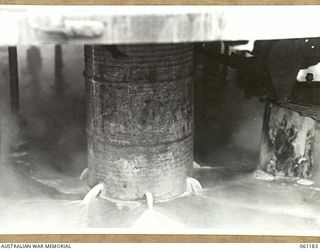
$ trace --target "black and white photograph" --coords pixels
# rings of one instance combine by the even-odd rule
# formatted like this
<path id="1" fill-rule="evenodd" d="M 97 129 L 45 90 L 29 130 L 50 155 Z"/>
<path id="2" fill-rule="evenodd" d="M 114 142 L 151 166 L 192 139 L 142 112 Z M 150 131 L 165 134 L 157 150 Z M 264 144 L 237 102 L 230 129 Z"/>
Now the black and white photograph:
<path id="1" fill-rule="evenodd" d="M 57 232 L 80 233 L 155 233 L 253 235 L 285 235 L 320 236 L 320 28 L 320 6 L 74 6 L 0 5 L 0 233 L 44 233 Z"/>

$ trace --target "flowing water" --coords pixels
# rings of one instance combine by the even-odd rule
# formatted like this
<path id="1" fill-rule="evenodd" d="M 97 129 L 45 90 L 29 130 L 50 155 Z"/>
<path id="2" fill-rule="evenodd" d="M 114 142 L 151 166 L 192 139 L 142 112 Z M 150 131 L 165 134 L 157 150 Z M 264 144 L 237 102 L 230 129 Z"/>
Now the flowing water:
<path id="1" fill-rule="evenodd" d="M 157 231 L 162 230 L 208 230 L 213 233 L 246 233 L 257 234 L 261 233 L 308 234 L 320 235 L 319 213 L 320 203 L 320 190 L 315 187 L 305 186 L 279 181 L 264 181 L 255 179 L 252 174 L 233 177 L 226 181 L 206 183 L 206 186 L 202 189 L 200 183 L 204 176 L 208 177 L 208 167 L 202 171 L 200 166 L 196 171 L 200 181 L 188 177 L 187 185 L 188 189 L 186 193 L 180 197 L 164 202 L 154 202 L 151 193 L 146 192 L 146 200 L 128 202 L 111 200 L 99 196 L 104 184 L 98 184 L 88 192 L 83 189 L 75 189 L 82 193 L 70 195 L 72 187 L 66 187 L 58 191 L 52 186 L 45 191 L 43 184 L 37 182 L 32 179 L 28 181 L 26 176 L 14 176 L 20 180 L 20 188 L 13 189 L 14 193 L 5 198 L 3 192 L 1 197 L 0 214 L 1 228 L 4 232 L 9 229 L 21 230 L 26 229 L 33 229 L 41 232 L 47 229 L 70 228 L 83 228 L 84 232 L 86 228 L 119 228 L 137 230 L 147 233 L 151 230 Z M 57 175 L 56 185 L 67 179 Z M 213 177 L 220 173 L 213 167 L 210 172 Z M 26 189 L 22 185 L 26 185 L 30 188 Z M 33 189 L 33 192 L 23 191 Z M 79 195 L 83 199 L 78 199 Z"/>
<path id="2" fill-rule="evenodd" d="M 187 182 L 187 193 L 194 193 L 196 195 L 200 195 L 203 190 L 203 189 L 199 181 L 194 178 L 190 177 L 187 177 L 186 184 Z"/>

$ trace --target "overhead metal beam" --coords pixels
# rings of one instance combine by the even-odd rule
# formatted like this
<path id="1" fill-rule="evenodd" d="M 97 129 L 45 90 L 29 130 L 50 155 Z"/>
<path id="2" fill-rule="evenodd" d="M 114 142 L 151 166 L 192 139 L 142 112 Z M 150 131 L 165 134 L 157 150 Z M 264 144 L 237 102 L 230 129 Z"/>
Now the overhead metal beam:
<path id="1" fill-rule="evenodd" d="M 320 20 L 320 6 L 181 6 L 177 7 L 169 6 L 0 6 L 0 32 L 7 35 L 0 36 L 0 45 L 29 44 L 41 44 L 45 43 L 58 44 L 68 43 L 87 44 L 121 44 L 154 43 L 173 43 L 226 40 L 230 41 L 245 40 L 283 39 L 309 37 L 320 37 L 320 30 L 316 27 Z"/>

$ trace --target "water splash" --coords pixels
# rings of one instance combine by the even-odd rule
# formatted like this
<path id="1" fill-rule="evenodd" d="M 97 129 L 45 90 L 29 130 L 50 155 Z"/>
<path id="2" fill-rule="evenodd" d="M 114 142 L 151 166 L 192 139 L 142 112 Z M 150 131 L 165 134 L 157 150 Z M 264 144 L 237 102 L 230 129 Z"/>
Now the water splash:
<path id="1" fill-rule="evenodd" d="M 81 202 L 84 205 L 88 205 L 93 198 L 97 197 L 100 192 L 101 192 L 104 187 L 104 184 L 103 183 L 99 183 L 90 190 Z"/>
<path id="2" fill-rule="evenodd" d="M 186 192 L 188 193 L 192 193 L 197 195 L 202 194 L 200 193 L 204 190 L 203 189 L 199 181 L 194 178 L 188 177 L 187 176 L 186 185 Z"/>
<path id="3" fill-rule="evenodd" d="M 89 225 L 89 207 L 91 203 L 92 200 L 99 195 L 104 187 L 104 183 L 100 183 L 95 186 L 88 192 L 84 198 L 80 203 L 80 207 L 78 211 L 81 219 L 81 225 Z"/>
<path id="4" fill-rule="evenodd" d="M 79 178 L 82 182 L 83 181 L 87 180 L 88 174 L 89 169 L 87 168 L 85 168 L 82 172 Z"/>
<path id="5" fill-rule="evenodd" d="M 193 164 L 193 168 L 200 168 L 201 167 L 198 163 L 194 161 Z"/>
<path id="6" fill-rule="evenodd" d="M 144 211 L 141 215 L 132 226 L 134 228 L 152 228 L 156 229 L 163 228 L 182 228 L 183 226 L 179 223 L 175 221 L 168 218 L 157 211 L 156 212 L 153 208 L 154 201 L 153 196 L 150 192 L 146 191 L 145 195 L 146 197 L 147 205 L 148 209 Z"/>
<path id="7" fill-rule="evenodd" d="M 266 181 L 272 181 L 276 178 L 274 176 L 261 170 L 256 170 L 253 174 L 253 178 Z"/>
<path id="8" fill-rule="evenodd" d="M 308 186 L 312 185 L 315 183 L 313 181 L 306 179 L 299 179 L 297 182 L 298 184 Z"/>

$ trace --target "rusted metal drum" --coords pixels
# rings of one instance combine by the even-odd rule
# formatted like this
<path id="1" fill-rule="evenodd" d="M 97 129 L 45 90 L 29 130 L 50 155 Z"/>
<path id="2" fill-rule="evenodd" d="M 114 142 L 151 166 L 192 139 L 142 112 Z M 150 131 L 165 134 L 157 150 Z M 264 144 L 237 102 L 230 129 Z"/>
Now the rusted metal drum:
<path id="1" fill-rule="evenodd" d="M 143 199 L 146 191 L 151 192 L 156 200 L 166 200 L 179 195 L 185 191 L 186 179 L 193 161 L 193 47 L 189 44 L 183 44 L 169 45 L 163 44 L 159 45 L 92 46 L 85 46 L 85 71 L 88 99 L 88 116 L 87 123 L 88 145 L 89 186 L 100 182 L 105 182 L 103 196 L 114 199 L 127 200 L 136 200 Z"/>
<path id="2" fill-rule="evenodd" d="M 310 179 L 319 184 L 320 178 L 320 106 L 307 106 L 291 103 L 282 104 L 268 103 L 266 105 L 263 124 L 262 139 L 260 154 L 260 160 L 258 169 L 277 177 L 290 177 L 294 179 Z"/>

